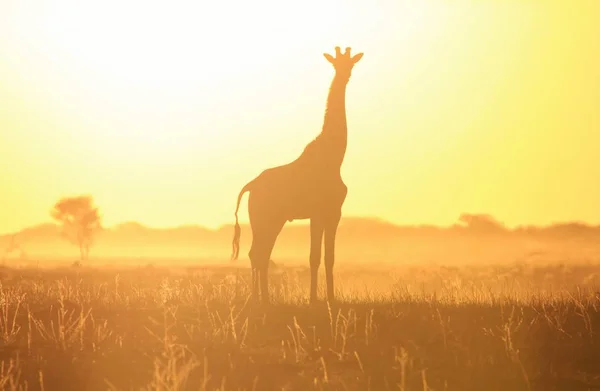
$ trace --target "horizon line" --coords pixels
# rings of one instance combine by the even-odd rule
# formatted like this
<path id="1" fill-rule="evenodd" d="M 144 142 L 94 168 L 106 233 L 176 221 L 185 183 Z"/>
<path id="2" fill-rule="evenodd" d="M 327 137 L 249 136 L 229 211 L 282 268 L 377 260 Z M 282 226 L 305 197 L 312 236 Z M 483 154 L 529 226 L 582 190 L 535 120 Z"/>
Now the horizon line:
<path id="1" fill-rule="evenodd" d="M 353 215 L 343 216 L 341 222 L 346 219 L 363 220 L 370 221 L 401 228 L 405 227 L 436 228 L 444 228 L 448 229 L 461 225 L 460 217 L 461 215 L 484 216 L 488 216 L 501 227 L 509 231 L 527 227 L 536 228 L 545 228 L 562 225 L 581 225 L 593 228 L 599 228 L 600 224 L 595 224 L 581 220 L 557 221 L 547 224 L 519 224 L 511 227 L 496 219 L 492 215 L 481 213 L 464 213 L 459 216 L 455 222 L 447 225 L 430 223 L 396 223 L 381 217 L 364 215 Z M 176 225 L 162 226 L 156 226 L 150 225 L 134 220 L 129 220 L 101 227 L 103 229 L 115 229 L 121 226 L 129 224 L 135 224 L 147 229 L 156 230 L 173 230 L 192 227 L 196 228 L 200 228 L 211 231 L 218 231 L 234 225 L 234 223 L 224 223 L 214 227 L 200 223 L 184 223 Z M 11 231 L 0 232 L 0 236 L 15 235 L 26 230 L 42 226 L 49 225 L 59 226 L 60 224 L 50 220 L 27 226 Z M 295 220 L 292 224 L 299 225 L 309 225 L 310 219 L 303 220 Z M 247 225 L 250 223 L 242 220 L 240 225 Z"/>

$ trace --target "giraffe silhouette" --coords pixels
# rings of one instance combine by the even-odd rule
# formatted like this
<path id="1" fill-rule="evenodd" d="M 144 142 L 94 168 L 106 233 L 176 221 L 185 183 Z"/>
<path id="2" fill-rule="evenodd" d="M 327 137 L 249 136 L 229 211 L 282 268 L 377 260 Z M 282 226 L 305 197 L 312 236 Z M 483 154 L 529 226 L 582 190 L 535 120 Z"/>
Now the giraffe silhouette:
<path id="1" fill-rule="evenodd" d="M 323 241 L 327 289 L 327 300 L 334 301 L 333 269 L 335 254 L 335 240 L 344 202 L 347 194 L 347 187 L 342 180 L 340 171 L 347 147 L 347 126 L 345 102 L 346 87 L 355 64 L 363 57 L 363 52 L 351 57 L 349 46 L 342 55 L 340 47 L 335 47 L 335 56 L 324 53 L 324 57 L 333 65 L 335 72 L 329 91 L 322 130 L 320 134 L 306 146 L 302 154 L 295 160 L 287 164 L 267 169 L 243 187 L 238 196 L 235 217 L 232 260 L 238 259 L 241 231 L 238 219 L 239 206 L 244 193 L 249 192 L 248 209 L 250 224 L 253 235 L 251 248 L 248 254 L 251 262 L 252 276 L 252 295 L 255 300 L 259 300 L 259 286 L 263 302 L 269 303 L 268 280 L 268 272 L 272 250 L 279 234 L 285 223 L 297 219 L 310 219 L 310 253 L 311 285 L 310 302 L 317 301 L 317 279 Z"/>

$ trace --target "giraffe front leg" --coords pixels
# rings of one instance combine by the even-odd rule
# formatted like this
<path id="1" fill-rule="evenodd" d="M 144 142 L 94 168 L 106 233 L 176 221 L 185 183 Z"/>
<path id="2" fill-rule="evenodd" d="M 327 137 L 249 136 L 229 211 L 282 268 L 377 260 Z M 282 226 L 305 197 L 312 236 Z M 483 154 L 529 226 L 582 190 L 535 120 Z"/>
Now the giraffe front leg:
<path id="1" fill-rule="evenodd" d="M 311 281 L 310 302 L 314 304 L 317 300 L 318 272 L 321 260 L 321 252 L 323 236 L 323 230 L 324 230 L 322 222 L 317 219 L 311 219 L 310 224 L 311 239 L 310 244 L 310 254 L 309 258 L 311 273 Z"/>
<path id="2" fill-rule="evenodd" d="M 335 245 L 337 230 L 341 216 L 341 212 L 332 217 L 326 223 L 324 233 L 325 249 L 324 256 L 326 276 L 327 292 L 327 298 L 329 302 L 334 302 L 334 287 L 333 270 L 335 258 Z"/>

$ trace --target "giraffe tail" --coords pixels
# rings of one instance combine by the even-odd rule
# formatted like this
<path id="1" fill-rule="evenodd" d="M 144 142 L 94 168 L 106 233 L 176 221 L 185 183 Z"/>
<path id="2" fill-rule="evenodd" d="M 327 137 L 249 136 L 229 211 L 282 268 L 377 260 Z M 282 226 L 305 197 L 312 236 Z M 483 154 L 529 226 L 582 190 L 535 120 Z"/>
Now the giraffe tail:
<path id="1" fill-rule="evenodd" d="M 254 181 L 251 181 L 244 186 L 241 190 L 238 196 L 236 208 L 235 213 L 235 218 L 234 235 L 232 243 L 232 251 L 231 260 L 233 261 L 238 259 L 239 253 L 241 230 L 238 219 L 238 214 L 239 208 L 243 195 L 247 192 L 251 190 L 251 186 Z"/>

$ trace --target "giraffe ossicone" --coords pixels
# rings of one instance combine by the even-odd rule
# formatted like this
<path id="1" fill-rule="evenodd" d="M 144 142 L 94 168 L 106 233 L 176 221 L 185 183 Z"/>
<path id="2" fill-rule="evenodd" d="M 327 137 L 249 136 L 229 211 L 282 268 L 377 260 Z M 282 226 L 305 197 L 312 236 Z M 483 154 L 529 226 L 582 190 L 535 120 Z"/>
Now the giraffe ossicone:
<path id="1" fill-rule="evenodd" d="M 351 57 L 351 48 L 347 47 L 342 55 L 340 46 L 335 46 L 336 58 L 325 52 L 324 57 L 334 66 L 335 72 L 329 91 L 323 126 L 319 135 L 305 147 L 303 153 L 295 160 L 287 164 L 267 169 L 244 186 L 239 193 L 235 213 L 234 237 L 232 243 L 232 260 L 238 259 L 241 230 L 238 220 L 239 205 L 244 194 L 249 191 L 248 208 L 250 223 L 253 234 L 249 255 L 252 271 L 252 294 L 255 299 L 259 299 L 259 287 L 263 302 L 269 302 L 268 281 L 268 272 L 271 254 L 278 235 L 287 221 L 310 219 L 310 230 L 311 240 L 309 257 L 311 273 L 311 302 L 317 301 L 317 277 L 321 259 L 322 245 L 324 241 L 324 258 L 328 300 L 334 300 L 333 270 L 335 255 L 335 243 L 337 231 L 347 193 L 347 187 L 341 177 L 340 169 L 344 159 L 347 145 L 347 127 L 345 102 L 346 88 L 354 66 L 363 56 L 363 52 Z"/>

